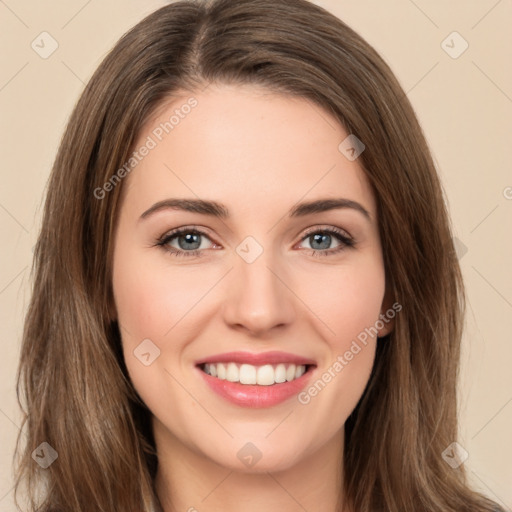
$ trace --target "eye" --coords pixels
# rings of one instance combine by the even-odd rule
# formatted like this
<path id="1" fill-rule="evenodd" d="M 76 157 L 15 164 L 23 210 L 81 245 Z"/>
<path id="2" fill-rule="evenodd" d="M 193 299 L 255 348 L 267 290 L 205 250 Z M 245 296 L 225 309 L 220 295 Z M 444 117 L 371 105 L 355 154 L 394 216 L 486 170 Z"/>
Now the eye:
<path id="1" fill-rule="evenodd" d="M 303 241 L 309 241 L 313 256 L 326 256 L 338 253 L 348 247 L 352 247 L 355 245 L 355 241 L 346 233 L 336 228 L 330 227 L 331 228 L 310 230 L 302 240 Z M 332 249 L 329 247 L 332 243 L 334 238 L 338 243 L 336 247 Z"/>
<path id="2" fill-rule="evenodd" d="M 210 240 L 210 238 L 205 232 L 195 227 L 182 227 L 167 233 L 158 240 L 156 245 L 161 247 L 171 255 L 192 257 L 201 256 L 204 250 L 208 248 L 208 244 L 203 244 L 204 239 L 209 240 L 216 248 L 220 247 Z M 309 230 L 300 242 L 309 241 L 311 245 L 310 251 L 313 256 L 326 256 L 335 254 L 349 247 L 354 247 L 355 241 L 347 233 L 331 226 L 330 228 Z M 337 241 L 337 247 L 330 248 L 333 240 Z"/>
<path id="3" fill-rule="evenodd" d="M 165 234 L 157 243 L 157 245 L 163 247 L 166 251 L 175 256 L 200 256 L 203 250 L 207 248 L 203 244 L 201 239 L 205 238 L 211 241 L 206 233 L 194 227 L 187 227 L 177 229 Z M 178 245 L 173 245 L 175 243 Z"/>

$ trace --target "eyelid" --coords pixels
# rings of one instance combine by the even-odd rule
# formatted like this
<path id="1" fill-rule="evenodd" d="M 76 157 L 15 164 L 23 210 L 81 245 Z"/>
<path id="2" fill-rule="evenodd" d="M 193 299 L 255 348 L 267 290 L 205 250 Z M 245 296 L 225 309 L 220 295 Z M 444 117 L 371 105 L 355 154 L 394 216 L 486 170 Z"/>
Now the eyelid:
<path id="1" fill-rule="evenodd" d="M 334 232 L 338 234 L 342 235 L 348 239 L 355 242 L 354 238 L 347 230 L 331 225 L 315 225 L 305 231 L 303 236 L 301 240 L 302 240 L 308 236 L 317 232 Z"/>
<path id="2" fill-rule="evenodd" d="M 202 236 L 207 238 L 213 242 L 211 235 L 207 232 L 207 228 L 203 228 L 202 226 L 192 225 L 187 225 L 167 231 L 162 235 L 158 238 L 157 242 L 161 242 L 163 243 L 170 238 L 183 233 L 196 232 Z"/>

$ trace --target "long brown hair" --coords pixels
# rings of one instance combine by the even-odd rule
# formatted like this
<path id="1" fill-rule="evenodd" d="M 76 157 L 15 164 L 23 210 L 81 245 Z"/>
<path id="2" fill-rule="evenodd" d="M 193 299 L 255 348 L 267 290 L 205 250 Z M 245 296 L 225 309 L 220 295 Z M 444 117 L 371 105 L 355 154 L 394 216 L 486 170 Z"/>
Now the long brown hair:
<path id="1" fill-rule="evenodd" d="M 149 511 L 158 504 L 153 483 L 157 461 L 148 412 L 130 383 L 122 357 L 119 327 L 112 319 L 112 241 L 123 183 L 97 194 L 128 160 L 140 129 L 163 101 L 182 91 L 196 91 L 210 83 L 258 84 L 276 92 L 313 100 L 366 145 L 359 159 L 376 196 L 387 286 L 391 296 L 403 306 L 392 333 L 379 341 L 374 368 L 363 397 L 345 424 L 345 479 L 340 485 L 356 511 L 428 512 L 497 511 L 496 504 L 467 487 L 464 466 L 452 470 L 441 454 L 457 438 L 456 389 L 464 307 L 464 288 L 452 238 L 443 192 L 428 147 L 411 105 L 387 64 L 360 36 L 332 14 L 304 0 L 195 0 L 175 2 L 156 11 L 123 36 L 98 68 L 75 106 L 62 140 L 48 184 L 42 227 L 35 249 L 32 296 L 25 322 L 18 378 L 18 399 L 24 412 L 24 434 L 19 435 L 16 497 L 25 483 L 32 511 Z M 55 462 L 44 470 L 31 455 L 45 441 L 59 454 Z"/>

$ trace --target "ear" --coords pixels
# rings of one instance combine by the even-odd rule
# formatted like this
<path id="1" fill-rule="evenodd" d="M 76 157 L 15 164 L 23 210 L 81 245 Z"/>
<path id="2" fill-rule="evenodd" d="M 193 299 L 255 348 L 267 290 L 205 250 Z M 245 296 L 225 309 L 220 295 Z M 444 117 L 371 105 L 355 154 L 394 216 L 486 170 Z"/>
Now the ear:
<path id="1" fill-rule="evenodd" d="M 386 291 L 383 300 L 379 317 L 379 321 L 377 323 L 378 327 L 378 338 L 384 337 L 391 333 L 394 329 L 395 323 L 395 317 L 398 311 L 399 311 L 403 308 L 398 302 L 394 302 L 392 294 L 389 286 L 386 286 Z"/>

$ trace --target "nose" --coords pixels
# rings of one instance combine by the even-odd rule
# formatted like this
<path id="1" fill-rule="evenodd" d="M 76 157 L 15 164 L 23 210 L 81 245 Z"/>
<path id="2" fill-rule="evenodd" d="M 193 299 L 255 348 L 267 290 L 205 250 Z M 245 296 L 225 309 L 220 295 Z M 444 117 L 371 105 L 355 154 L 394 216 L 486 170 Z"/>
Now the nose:
<path id="1" fill-rule="evenodd" d="M 285 326 L 292 323 L 295 317 L 294 295 L 289 286 L 284 272 L 269 255 L 270 251 L 264 251 L 262 255 L 252 263 L 248 263 L 241 258 L 235 262 L 233 270 L 230 274 L 230 281 L 227 285 L 227 299 L 224 304 L 224 320 L 231 328 L 243 331 L 252 336 L 262 336 L 276 328 Z"/>

